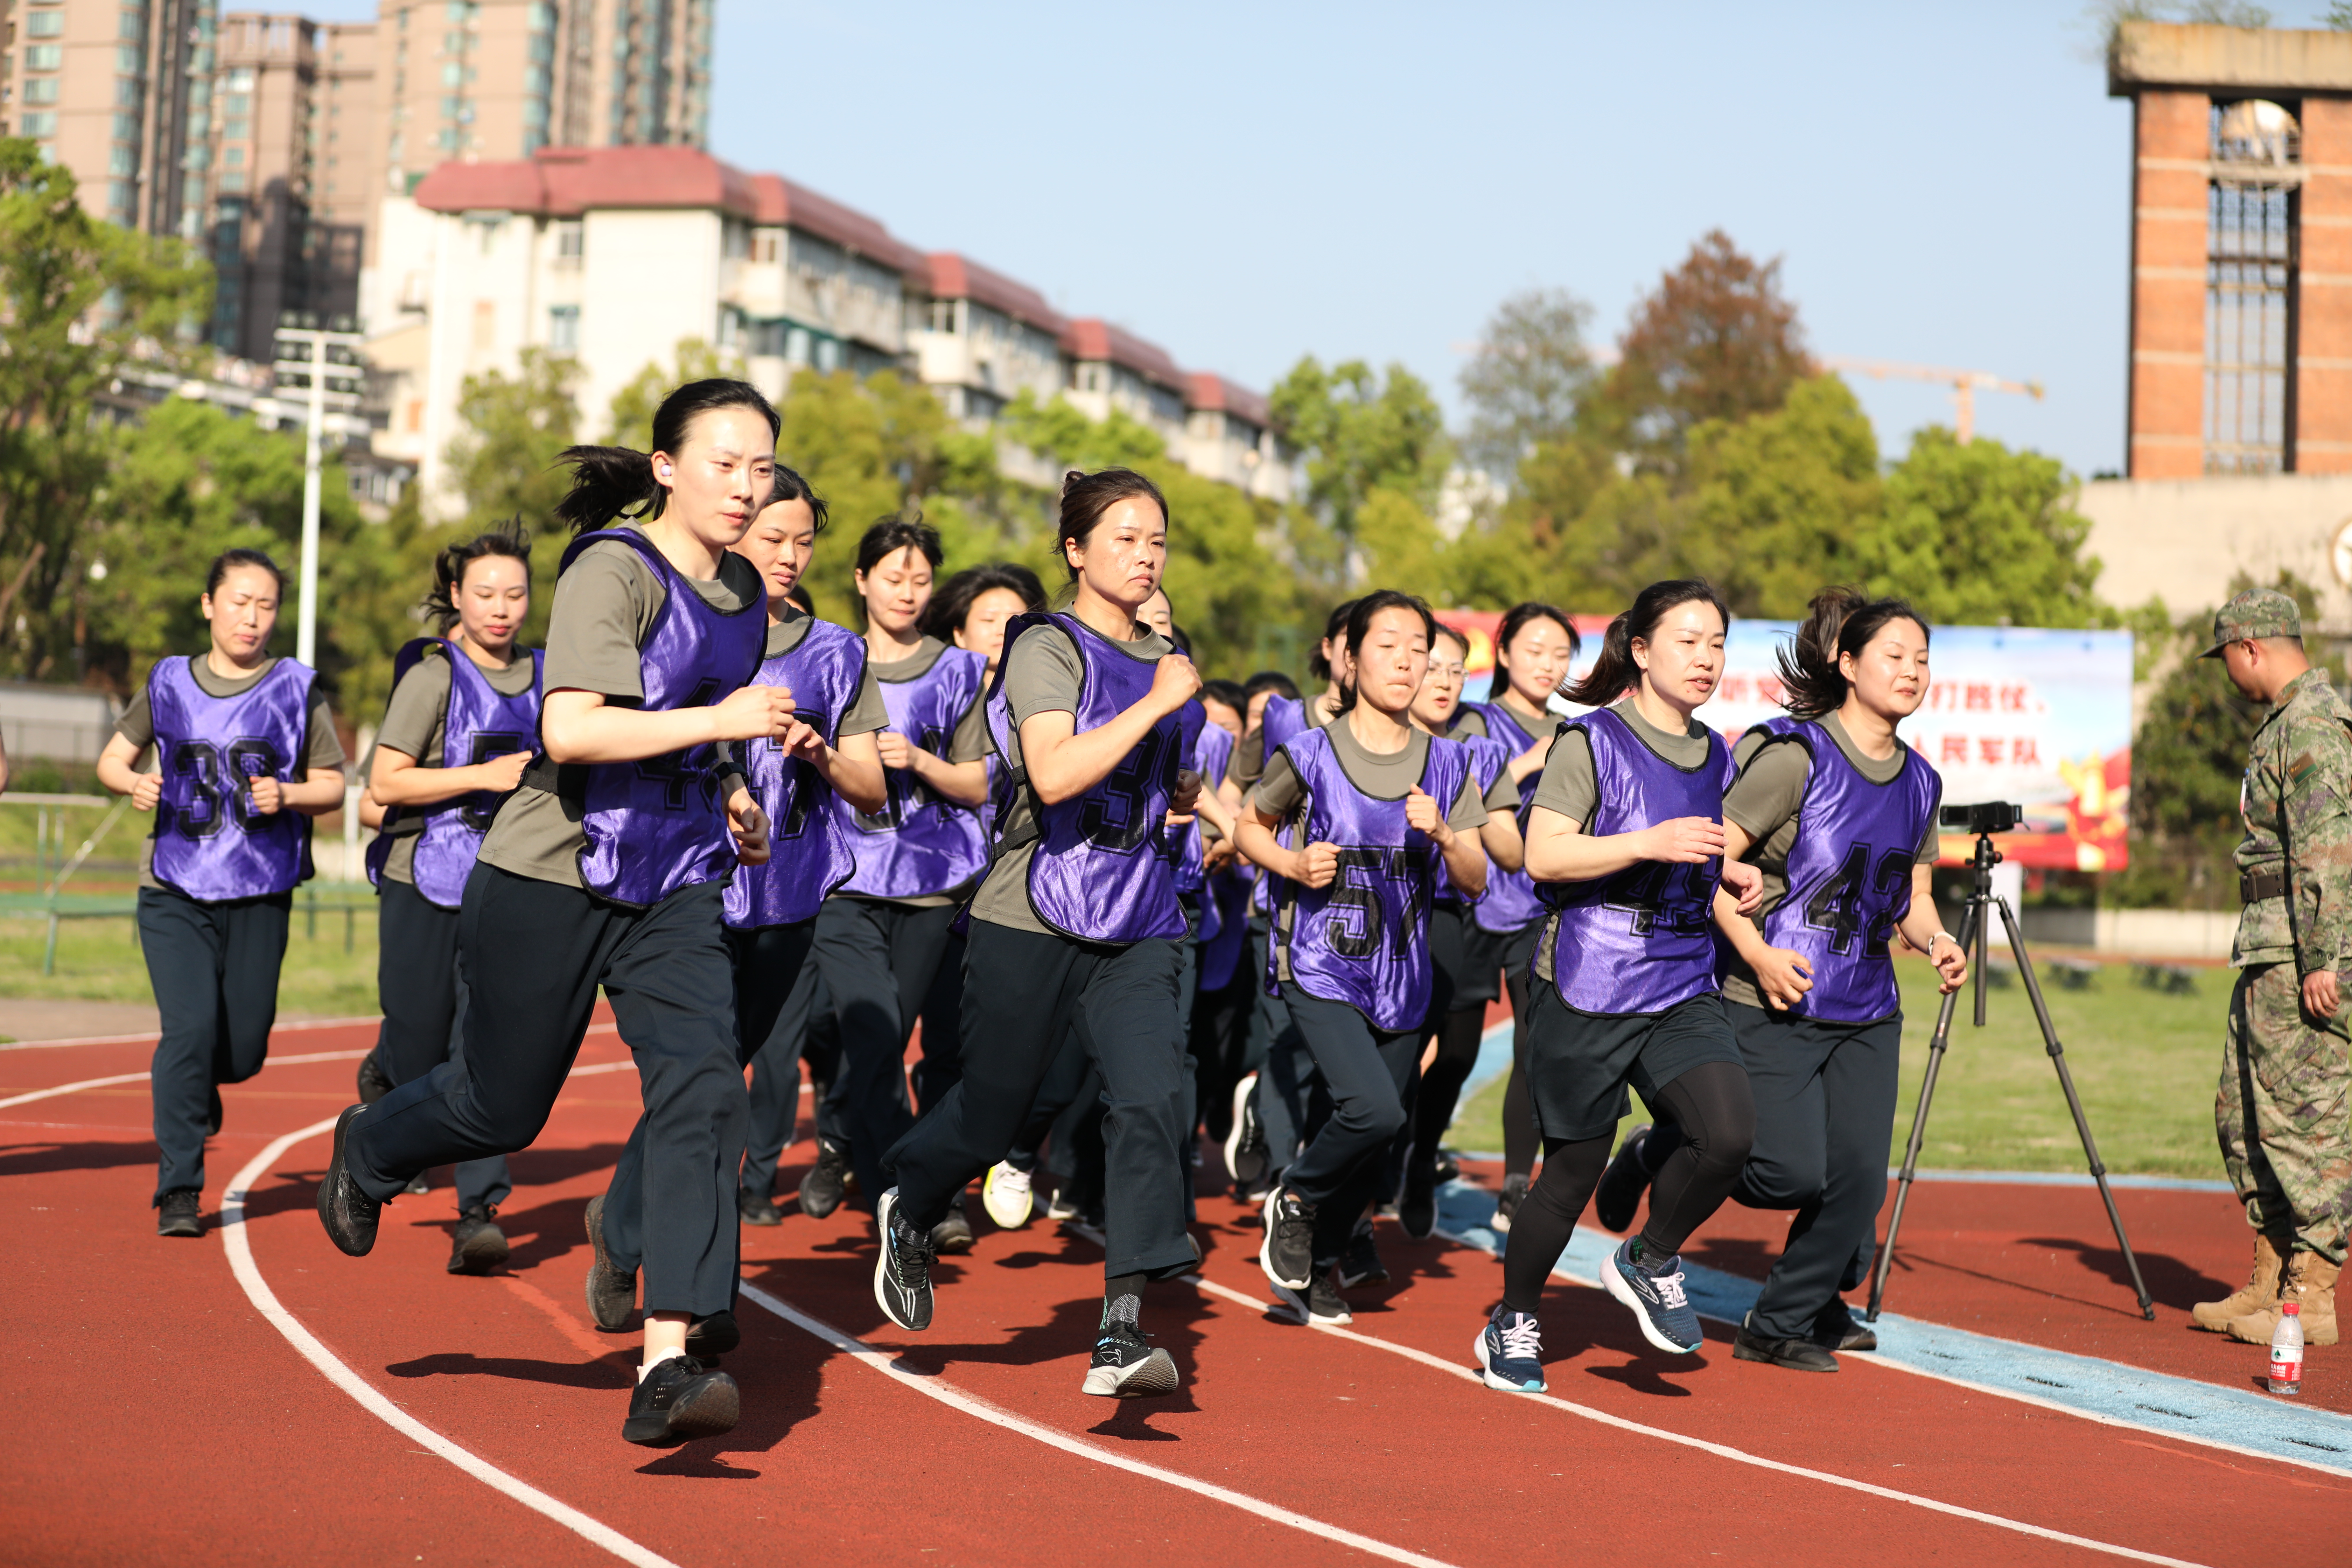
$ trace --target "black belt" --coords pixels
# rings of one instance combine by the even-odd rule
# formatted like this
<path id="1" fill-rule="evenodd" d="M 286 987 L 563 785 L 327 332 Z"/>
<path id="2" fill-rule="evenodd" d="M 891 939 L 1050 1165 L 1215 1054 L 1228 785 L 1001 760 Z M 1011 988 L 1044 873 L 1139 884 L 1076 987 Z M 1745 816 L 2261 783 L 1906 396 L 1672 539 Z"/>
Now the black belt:
<path id="1" fill-rule="evenodd" d="M 2260 870 L 2241 872 L 2239 888 L 2242 902 L 2249 904 L 2265 900 L 2284 897 L 2288 890 L 2288 879 L 2283 868 L 2274 868 Z"/>

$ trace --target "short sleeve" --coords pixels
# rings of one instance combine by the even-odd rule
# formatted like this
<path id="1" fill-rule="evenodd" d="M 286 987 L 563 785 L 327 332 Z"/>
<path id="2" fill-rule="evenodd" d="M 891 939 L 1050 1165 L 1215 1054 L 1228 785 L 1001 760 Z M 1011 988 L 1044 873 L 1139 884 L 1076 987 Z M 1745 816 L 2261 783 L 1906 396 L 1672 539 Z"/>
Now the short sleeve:
<path id="1" fill-rule="evenodd" d="M 1743 828 L 1751 842 L 1761 843 L 1799 814 L 1811 769 L 1811 754 L 1802 743 L 1790 738 L 1764 742 L 1748 756 L 1724 798 L 1724 819 Z"/>
<path id="2" fill-rule="evenodd" d="M 142 752 L 153 744 L 154 735 L 147 686 L 143 681 L 131 698 L 116 725 L 114 732 L 132 743 L 136 750 Z"/>
<path id="3" fill-rule="evenodd" d="M 991 754 L 992 747 L 986 720 L 986 690 L 984 686 L 974 697 L 958 722 L 950 739 L 947 762 L 959 764 L 983 759 Z"/>
<path id="4" fill-rule="evenodd" d="M 1042 711 L 1066 711 L 1076 715 L 1083 678 L 1082 658 L 1068 634 L 1053 626 L 1037 626 L 1024 629 L 1005 659 L 1004 690 L 1016 727 Z"/>
<path id="5" fill-rule="evenodd" d="M 1262 724 L 1247 730 L 1236 742 L 1227 768 L 1226 777 L 1245 791 L 1256 782 L 1265 770 L 1265 733 Z"/>
<path id="6" fill-rule="evenodd" d="M 880 731 L 888 727 L 889 717 L 870 663 L 861 663 L 858 687 L 846 712 L 835 727 L 835 742 L 845 737 Z"/>
<path id="7" fill-rule="evenodd" d="M 1305 797 L 1304 786 L 1287 755 L 1277 748 L 1244 804 L 1280 819 L 1288 817 Z"/>
<path id="8" fill-rule="evenodd" d="M 1484 805 L 1490 815 L 1510 815 L 1516 813 L 1521 802 L 1519 785 L 1513 782 L 1507 768 L 1498 771 L 1493 783 L 1485 793 Z"/>
<path id="9" fill-rule="evenodd" d="M 394 689 L 377 740 L 377 745 L 403 752 L 420 763 L 425 760 L 434 739 L 444 727 L 452 677 L 446 658 L 429 654 L 413 666 Z"/>
<path id="10" fill-rule="evenodd" d="M 1572 728 L 1563 732 L 1550 748 L 1531 804 L 1557 812 L 1583 825 L 1590 825 L 1598 801 L 1597 778 L 1590 742 L 1582 729 Z"/>
<path id="11" fill-rule="evenodd" d="M 308 717 L 305 765 L 309 772 L 338 771 L 344 766 L 348 759 L 341 744 L 331 708 L 324 696 L 314 689 Z"/>
<path id="12" fill-rule="evenodd" d="M 1472 831 L 1483 826 L 1488 819 L 1489 813 L 1479 794 L 1475 772 L 1466 775 L 1447 818 L 1448 826 L 1458 832 Z"/>
<path id="13" fill-rule="evenodd" d="M 1480 710 L 1465 707 L 1458 714 L 1454 724 L 1449 732 L 1449 738 L 1461 739 L 1467 737 L 1487 738 L 1490 734 L 1485 713 Z"/>
<path id="14" fill-rule="evenodd" d="M 635 702 L 643 699 L 640 642 L 659 602 L 660 587 L 629 545 L 605 540 L 591 546 L 558 579 L 551 617 L 544 668 L 545 690 L 579 689 Z"/>

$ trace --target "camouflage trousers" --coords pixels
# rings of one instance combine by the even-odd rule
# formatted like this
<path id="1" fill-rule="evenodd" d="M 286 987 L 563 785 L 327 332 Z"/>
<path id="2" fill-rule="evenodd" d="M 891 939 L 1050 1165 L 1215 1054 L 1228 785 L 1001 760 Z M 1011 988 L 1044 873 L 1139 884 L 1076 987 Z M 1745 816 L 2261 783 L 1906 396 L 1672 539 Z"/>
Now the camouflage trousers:
<path id="1" fill-rule="evenodd" d="M 2250 966 L 2240 973 L 2231 995 L 2222 1069 L 2215 1108 L 2217 1132 L 2228 1178 L 2243 1202 L 2252 1228 L 2277 1236 L 2292 1230 L 2295 1245 L 2342 1265 L 2352 1229 L 2352 1047 L 2346 1009 L 2324 1024 L 2315 1024 L 2302 1012 L 2298 974 L 2293 963 Z"/>

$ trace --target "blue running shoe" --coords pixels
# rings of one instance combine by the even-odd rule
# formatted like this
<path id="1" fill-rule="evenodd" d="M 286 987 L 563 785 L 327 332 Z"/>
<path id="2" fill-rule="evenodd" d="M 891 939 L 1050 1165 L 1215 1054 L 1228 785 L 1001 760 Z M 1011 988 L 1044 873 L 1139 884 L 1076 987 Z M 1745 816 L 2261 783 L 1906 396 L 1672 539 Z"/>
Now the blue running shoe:
<path id="1" fill-rule="evenodd" d="M 1600 1280 L 1611 1295 L 1633 1311 L 1645 1338 L 1656 1348 L 1673 1353 L 1693 1353 L 1701 1348 L 1704 1342 L 1697 1316 L 1688 1304 L 1678 1255 L 1654 1267 L 1633 1261 L 1630 1253 L 1634 1242 L 1630 1240 L 1614 1250 L 1600 1268 Z"/>
<path id="2" fill-rule="evenodd" d="M 1506 1392 L 1543 1393 L 1547 1388 L 1540 1360 L 1540 1331 L 1535 1315 L 1514 1312 L 1498 1304 L 1477 1339 L 1476 1352 L 1486 1386 Z"/>

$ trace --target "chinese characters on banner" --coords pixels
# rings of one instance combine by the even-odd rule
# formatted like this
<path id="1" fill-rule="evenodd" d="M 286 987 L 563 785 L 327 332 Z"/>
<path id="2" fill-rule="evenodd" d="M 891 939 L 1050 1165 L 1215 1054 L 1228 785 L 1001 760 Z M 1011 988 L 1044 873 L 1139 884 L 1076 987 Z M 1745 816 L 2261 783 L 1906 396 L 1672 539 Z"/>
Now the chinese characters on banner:
<path id="1" fill-rule="evenodd" d="M 1998 839 L 2004 856 L 2024 867 L 2116 870 L 2126 866 L 2133 641 L 2129 632 L 1962 626 L 1932 628 L 1929 696 L 1901 731 L 1904 742 L 1941 773 L 1947 804 L 2010 800 L 2024 807 L 2027 830 Z M 1733 739 L 1756 721 L 1781 713 L 1774 653 L 1796 635 L 1796 622 L 1741 620 L 1731 628 L 1726 672 L 1716 695 L 1696 716 Z M 1465 631 L 1472 644 L 1465 699 L 1486 698 L 1498 614 L 1443 610 L 1439 618 Z M 1574 672 L 1589 669 L 1607 619 L 1579 616 L 1575 625 L 1583 643 Z M 1973 841 L 1947 835 L 1942 863 L 1964 862 Z M 1555 700 L 1563 715 L 1578 710 Z"/>

